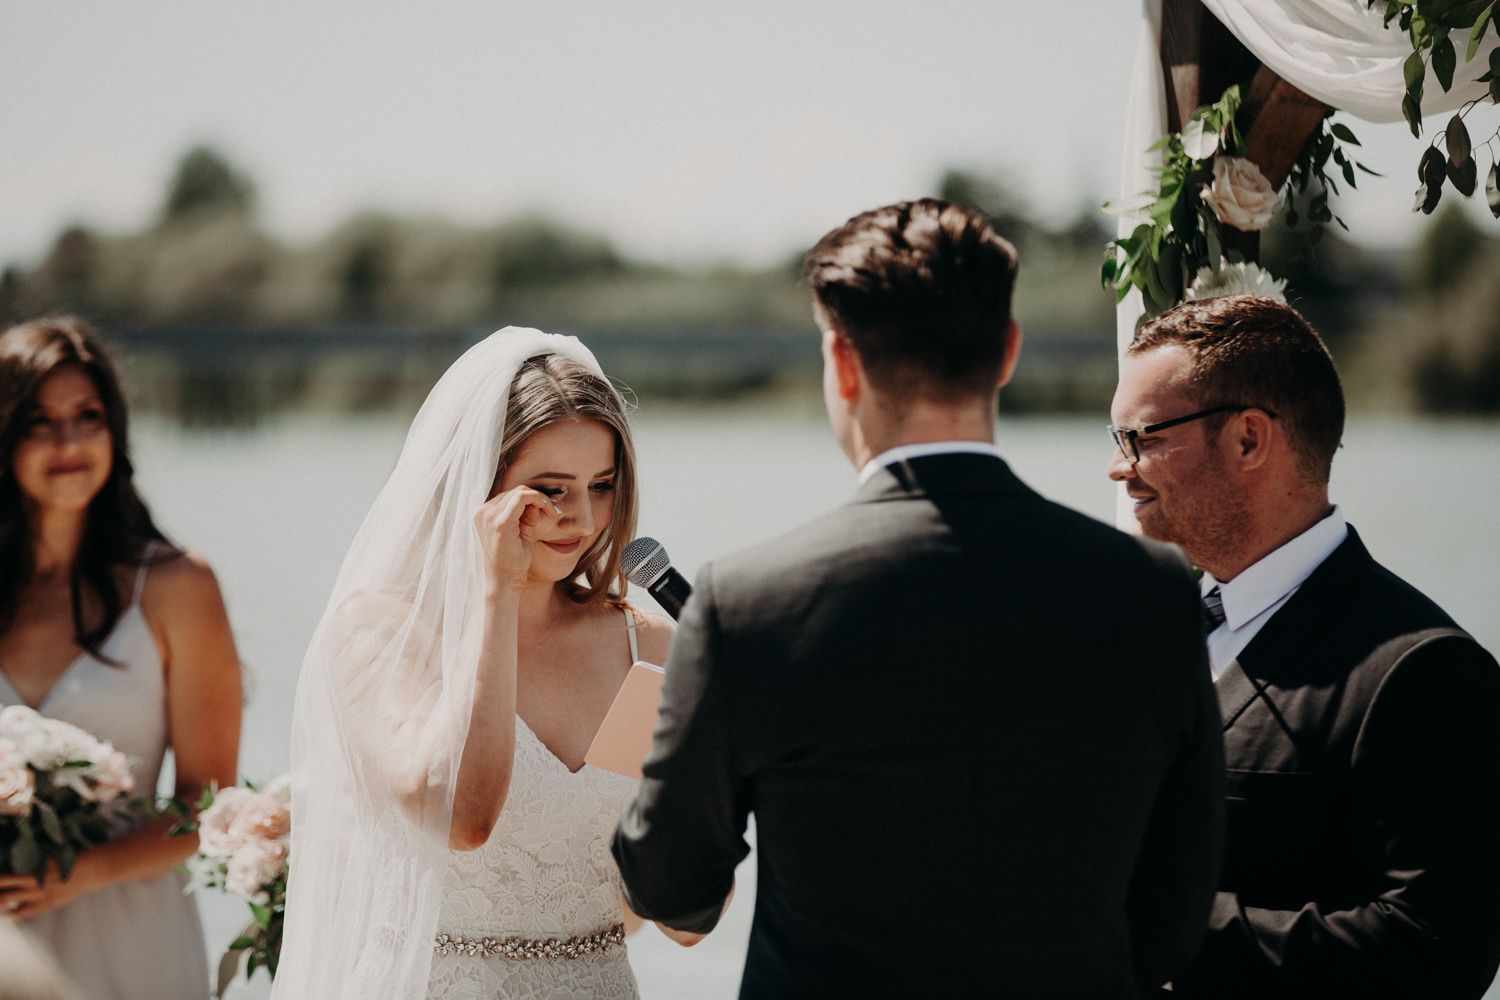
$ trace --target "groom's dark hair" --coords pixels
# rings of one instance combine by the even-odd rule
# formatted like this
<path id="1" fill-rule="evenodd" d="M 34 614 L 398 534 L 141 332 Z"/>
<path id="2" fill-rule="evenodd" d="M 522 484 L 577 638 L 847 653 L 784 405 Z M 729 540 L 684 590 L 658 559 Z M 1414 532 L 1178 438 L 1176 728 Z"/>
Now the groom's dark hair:
<path id="1" fill-rule="evenodd" d="M 812 289 L 820 325 L 830 326 L 851 341 L 872 384 L 892 397 L 940 400 L 994 393 L 1011 333 L 1011 300 L 1017 265 L 1016 249 L 993 231 L 985 215 L 971 207 L 932 199 L 898 203 L 860 214 L 823 237 L 805 256 L 802 270 Z"/>

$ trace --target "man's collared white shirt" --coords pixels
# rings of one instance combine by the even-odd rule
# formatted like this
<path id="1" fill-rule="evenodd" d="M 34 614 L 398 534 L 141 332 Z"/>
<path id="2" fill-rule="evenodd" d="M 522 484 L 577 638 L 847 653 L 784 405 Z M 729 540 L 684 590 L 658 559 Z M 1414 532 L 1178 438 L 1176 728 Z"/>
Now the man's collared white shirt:
<path id="1" fill-rule="evenodd" d="M 1205 595 L 1215 587 L 1219 588 L 1226 620 L 1206 637 L 1213 679 L 1217 680 L 1273 615 L 1346 538 L 1349 529 L 1337 505 L 1331 513 L 1298 536 L 1267 555 L 1227 583 L 1221 583 L 1205 571 L 1201 581 L 1201 594 Z"/>
<path id="2" fill-rule="evenodd" d="M 998 458 L 1002 457 L 999 451 L 992 443 L 973 440 L 953 440 L 896 446 L 883 452 L 869 460 L 859 471 L 858 482 L 862 485 L 883 467 L 917 458 L 941 454 L 968 453 L 988 455 Z"/>

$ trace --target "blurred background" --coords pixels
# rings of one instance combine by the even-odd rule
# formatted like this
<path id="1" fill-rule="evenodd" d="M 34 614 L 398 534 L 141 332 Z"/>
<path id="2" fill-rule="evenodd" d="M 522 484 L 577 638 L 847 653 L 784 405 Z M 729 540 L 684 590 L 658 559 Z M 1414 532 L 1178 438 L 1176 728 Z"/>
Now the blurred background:
<path id="1" fill-rule="evenodd" d="M 935 194 L 980 205 L 1024 254 L 1017 315 L 1027 332 L 1027 360 L 1004 404 L 1009 412 L 1100 411 L 1113 388 L 1112 310 L 1096 274 L 1113 221 L 1097 211 L 1116 192 L 1123 112 L 1141 19 L 1137 4 L 1091 0 L 1058 10 L 1027 3 L 772 2 L 711 9 L 672 0 L 631 2 L 377 4 L 148 0 L 127 6 L 0 4 L 0 316 L 10 319 L 66 308 L 99 319 L 131 352 L 138 405 L 195 424 L 245 424 L 277 411 L 410 408 L 461 347 L 500 325 L 524 324 L 586 335 L 608 369 L 650 399 L 715 401 L 806 394 L 818 361 L 796 262 L 818 236 L 858 211 L 901 199 Z M 1408 412 L 1496 413 L 1500 404 L 1500 283 L 1465 280 L 1500 263 L 1500 228 L 1481 207 L 1449 197 L 1432 220 L 1410 212 L 1419 144 L 1403 126 L 1349 123 L 1365 144 L 1361 161 L 1378 172 L 1333 205 L 1349 225 L 1307 258 L 1284 230 L 1267 234 L 1264 258 L 1334 346 L 1356 404 Z"/>
<path id="2" fill-rule="evenodd" d="M 771 0 L 733 5 L 670 0 L 441 3 L 145 0 L 122 4 L 0 2 L 0 320 L 71 310 L 97 321 L 118 347 L 133 407 L 137 479 L 167 533 L 208 556 L 223 584 L 250 684 L 241 769 L 260 782 L 287 768 L 287 731 L 300 659 L 348 543 L 399 452 L 407 423 L 434 380 L 470 343 L 509 323 L 579 335 L 634 398 L 643 490 L 642 532 L 661 538 L 685 572 L 842 502 L 854 478 L 821 417 L 818 341 L 797 271 L 801 253 L 851 214 L 895 201 L 936 194 L 981 206 L 1023 256 L 1015 312 L 1027 335 L 1018 377 L 1003 395 L 999 443 L 1021 475 L 1045 494 L 1108 521 L 1114 517 L 1105 423 L 1116 370 L 1113 296 L 1099 289 L 1099 265 L 1115 221 L 1097 211 L 1117 190 L 1124 108 L 1141 24 L 1139 5 L 1115 0 L 1046 4 L 984 0 Z M 1373 171 L 1332 204 L 1350 232 L 1331 227 L 1312 260 L 1283 229 L 1265 234 L 1262 261 L 1290 279 L 1289 295 L 1329 340 L 1355 408 L 1332 490 L 1378 557 L 1442 603 L 1492 649 L 1500 648 L 1494 499 L 1500 482 L 1500 226 L 1482 206 L 1447 197 L 1433 218 L 1411 214 L 1420 143 L 1404 126 L 1349 122 Z M 681 953 L 649 930 L 630 945 L 647 998 L 734 996 L 753 901 L 753 854 L 727 924 L 700 948 Z M 216 956 L 246 918 L 237 900 L 205 899 L 209 947 Z M 264 975 L 230 995 L 264 996 Z"/>

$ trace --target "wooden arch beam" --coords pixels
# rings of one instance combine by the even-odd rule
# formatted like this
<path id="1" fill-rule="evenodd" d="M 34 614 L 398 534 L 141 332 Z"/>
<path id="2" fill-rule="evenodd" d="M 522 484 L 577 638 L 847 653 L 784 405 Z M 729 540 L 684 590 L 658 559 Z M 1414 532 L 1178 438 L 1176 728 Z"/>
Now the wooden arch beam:
<path id="1" fill-rule="evenodd" d="M 1162 0 L 1162 25 L 1159 49 L 1163 72 L 1169 131 L 1178 132 L 1197 108 L 1214 101 L 1232 84 L 1249 79 L 1237 121 L 1249 156 L 1275 188 L 1279 189 L 1306 143 L 1327 111 L 1327 105 L 1315 100 L 1265 67 L 1197 0 Z M 1224 227 L 1225 247 L 1239 250 L 1249 260 L 1259 259 L 1259 236 Z"/>

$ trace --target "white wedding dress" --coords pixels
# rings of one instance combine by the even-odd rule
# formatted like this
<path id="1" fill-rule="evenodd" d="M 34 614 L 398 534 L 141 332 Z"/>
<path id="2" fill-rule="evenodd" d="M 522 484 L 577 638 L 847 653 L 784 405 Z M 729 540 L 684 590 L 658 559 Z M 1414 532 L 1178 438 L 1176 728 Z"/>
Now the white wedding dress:
<path id="1" fill-rule="evenodd" d="M 520 368 L 531 357 L 559 354 L 604 380 L 595 358 L 578 340 L 512 326 L 471 347 L 440 379 L 414 420 L 398 461 L 350 547 L 304 661 L 292 726 L 292 841 L 284 945 L 273 1000 L 509 1000 L 524 997 L 595 1000 L 638 997 L 623 945 L 621 884 L 609 843 L 635 780 L 587 766 L 572 774 L 518 717 L 512 778 L 504 808 L 487 844 L 470 853 L 449 850 L 454 792 L 473 708 L 484 626 L 485 561 L 473 517 L 490 492 L 505 444 L 510 389 Z"/>
<path id="2" fill-rule="evenodd" d="M 475 1000 L 479 998 L 565 998 L 569 1000 L 600 1000 L 639 997 L 623 942 L 597 947 L 624 920 L 620 876 L 609 847 L 623 805 L 634 795 L 637 781 L 588 765 L 573 773 L 550 752 L 519 717 L 511 789 L 499 821 L 485 846 L 471 852 L 455 852 L 445 879 L 439 930 L 451 944 L 434 955 L 429 988 L 431 1000 Z M 570 942 L 583 954 L 575 958 L 508 958 L 466 954 L 466 949 L 489 938 L 496 952 L 507 942 Z"/>
<path id="3" fill-rule="evenodd" d="M 518 714 L 512 778 L 506 803 L 488 841 L 475 852 L 454 851 L 445 878 L 437 947 L 428 988 L 431 1000 L 475 1000 L 479 998 L 557 998 L 561 1000 L 600 1000 L 639 997 L 623 941 L 622 881 L 609 847 L 622 810 L 636 790 L 636 780 L 586 764 L 574 773 L 540 741 Z M 577 957 L 503 957 L 507 944 L 512 951 L 550 952 L 571 946 Z M 639 657 L 631 615 L 625 612 L 632 663 Z"/>

